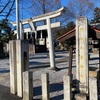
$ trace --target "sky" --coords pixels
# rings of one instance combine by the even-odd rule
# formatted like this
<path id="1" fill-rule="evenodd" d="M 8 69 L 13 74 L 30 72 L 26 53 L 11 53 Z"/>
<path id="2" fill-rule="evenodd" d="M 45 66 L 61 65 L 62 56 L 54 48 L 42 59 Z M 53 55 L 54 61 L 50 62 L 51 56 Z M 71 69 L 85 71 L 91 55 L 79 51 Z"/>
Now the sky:
<path id="1" fill-rule="evenodd" d="M 100 0 L 90 0 L 94 2 L 95 6 L 96 6 L 100 7 Z M 61 0 L 62 5 L 65 6 L 66 6 L 68 1 L 71 1 L 69 0 Z"/>
<path id="2" fill-rule="evenodd" d="M 70 3 L 70 0 L 60 0 L 61 2 L 61 6 L 67 6 L 68 4 L 69 1 Z M 100 7 L 100 2 L 98 4 L 98 2 L 99 0 L 91 0 L 94 1 L 95 7 L 98 7 L 96 6 Z M 26 18 L 24 17 L 28 18 L 33 17 L 26 14 L 25 15 L 23 14 L 23 18 L 22 19 Z M 25 12 L 24 9 L 23 12 Z M 21 15 L 22 17 L 22 14 L 20 14 Z M 15 19 L 14 18 L 14 20 L 15 20 Z"/>
<path id="3" fill-rule="evenodd" d="M 25 13 L 26 11 L 25 10 L 21 10 L 20 15 L 21 19 L 24 19 L 32 17 L 31 15 Z M 61 0 L 61 6 L 66 6 L 68 1 L 69 0 Z M 13 16 L 9 18 L 11 22 L 12 21 L 16 21 L 16 18 L 15 13 Z M 22 7 L 22 3 L 20 6 Z"/>
<path id="4" fill-rule="evenodd" d="M 61 0 L 61 2 L 62 6 L 68 5 L 67 4 L 68 0 Z"/>
<path id="5" fill-rule="evenodd" d="M 33 17 L 28 14 L 25 13 L 28 11 L 23 10 L 24 11 L 21 11 L 20 15 L 22 20 L 23 19 L 28 18 Z M 61 1 L 61 5 L 64 6 L 65 6 L 69 3 L 67 2 L 71 0 L 59 0 Z M 12 17 L 10 17 L 10 21 L 16 21 L 16 17 L 14 13 Z M 95 6 L 96 6 L 100 7 L 100 2 L 98 3 L 96 2 L 100 1 L 100 0 L 92 0 L 95 2 Z M 2 0 L 5 1 L 7 0 Z M 26 1 L 27 1 L 28 0 L 26 0 Z M 21 6 L 22 6 L 22 5 L 21 4 Z M 23 13 L 22 14 L 22 12 L 23 12 Z"/>

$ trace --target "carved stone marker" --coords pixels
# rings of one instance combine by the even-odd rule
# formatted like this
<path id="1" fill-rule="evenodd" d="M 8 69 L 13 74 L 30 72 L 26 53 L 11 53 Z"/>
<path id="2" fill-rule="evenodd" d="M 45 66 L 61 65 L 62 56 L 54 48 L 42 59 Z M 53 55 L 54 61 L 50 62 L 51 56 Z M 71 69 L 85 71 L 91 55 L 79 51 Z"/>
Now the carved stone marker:
<path id="1" fill-rule="evenodd" d="M 88 93 L 88 66 L 89 68 L 88 63 L 89 63 L 88 58 L 88 23 L 87 18 L 81 17 L 77 19 L 76 22 L 76 77 L 79 82 L 79 87 L 80 93 Z"/>

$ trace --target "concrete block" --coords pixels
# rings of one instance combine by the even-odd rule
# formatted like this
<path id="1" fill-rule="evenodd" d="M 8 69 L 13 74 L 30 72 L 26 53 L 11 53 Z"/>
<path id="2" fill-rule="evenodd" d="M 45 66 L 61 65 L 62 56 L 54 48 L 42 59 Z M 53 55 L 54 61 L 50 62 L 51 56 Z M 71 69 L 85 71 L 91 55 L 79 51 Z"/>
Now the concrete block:
<path id="1" fill-rule="evenodd" d="M 12 94 L 16 94 L 17 92 L 17 72 L 16 59 L 16 41 L 10 41 L 9 44 L 9 54 L 10 68 L 10 91 Z"/>

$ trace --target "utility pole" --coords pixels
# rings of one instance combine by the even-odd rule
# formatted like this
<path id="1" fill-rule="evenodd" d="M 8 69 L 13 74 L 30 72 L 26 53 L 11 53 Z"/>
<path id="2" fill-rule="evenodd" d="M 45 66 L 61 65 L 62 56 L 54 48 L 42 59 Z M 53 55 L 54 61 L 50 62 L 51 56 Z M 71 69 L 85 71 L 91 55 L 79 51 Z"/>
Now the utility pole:
<path id="1" fill-rule="evenodd" d="M 16 17 L 17 29 L 17 38 L 19 41 L 20 37 L 20 24 L 19 11 L 19 0 L 16 0 Z"/>

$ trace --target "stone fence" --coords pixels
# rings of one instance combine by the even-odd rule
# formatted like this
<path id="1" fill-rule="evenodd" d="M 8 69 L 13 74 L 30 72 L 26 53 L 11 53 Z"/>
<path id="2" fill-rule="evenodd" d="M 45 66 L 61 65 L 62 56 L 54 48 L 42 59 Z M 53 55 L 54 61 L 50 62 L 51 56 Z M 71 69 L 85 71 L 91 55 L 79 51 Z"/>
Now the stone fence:
<path id="1" fill-rule="evenodd" d="M 72 99 L 79 100 L 98 100 L 98 93 L 97 82 L 97 78 L 93 77 L 90 77 L 89 80 L 89 94 L 87 93 L 83 93 L 77 92 L 77 90 L 77 88 L 74 89 L 74 91 L 76 91 L 76 92 L 72 92 L 73 91 L 73 85 L 76 85 L 72 83 L 72 76 L 64 75 L 63 78 L 63 92 L 64 90 L 63 95 L 64 95 L 63 100 L 74 100 Z M 24 73 L 23 71 L 23 100 L 33 100 L 34 95 L 33 92 L 35 92 L 33 88 L 33 85 L 32 72 L 25 71 Z M 50 90 L 49 77 L 49 73 L 44 73 L 42 74 L 41 75 L 41 79 L 42 95 L 42 100 L 50 100 Z"/>

